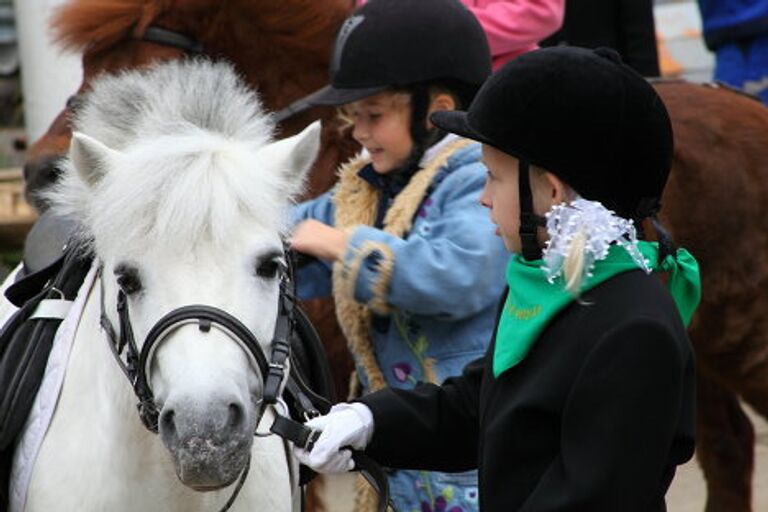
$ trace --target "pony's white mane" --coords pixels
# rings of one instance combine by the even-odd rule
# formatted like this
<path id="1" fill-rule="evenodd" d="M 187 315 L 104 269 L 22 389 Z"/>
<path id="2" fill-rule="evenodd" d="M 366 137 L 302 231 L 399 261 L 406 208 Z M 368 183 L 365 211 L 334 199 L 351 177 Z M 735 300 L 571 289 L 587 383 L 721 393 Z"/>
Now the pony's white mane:
<path id="1" fill-rule="evenodd" d="M 95 185 L 87 183 L 70 161 L 66 163 L 63 179 L 48 196 L 55 210 L 78 220 L 83 227 L 80 237 L 87 249 L 95 236 L 105 247 L 134 248 L 139 251 L 148 244 L 161 243 L 183 251 L 193 248 L 203 236 L 218 242 L 247 216 L 256 219 L 268 229 L 281 231 L 285 228 L 284 215 L 288 199 L 297 193 L 296 185 L 271 163 L 258 156 L 258 151 L 272 141 L 273 122 L 264 111 L 256 94 L 245 86 L 230 65 L 202 60 L 165 63 L 149 70 L 136 70 L 102 78 L 95 82 L 74 122 L 74 131 L 81 132 L 119 152 L 105 174 Z"/>
<path id="2" fill-rule="evenodd" d="M 73 124 L 74 130 L 90 135 L 113 149 L 121 149 L 136 139 L 174 133 L 180 126 L 191 125 L 230 137 L 262 144 L 270 140 L 273 124 L 265 114 L 258 96 L 238 75 L 232 65 L 222 62 L 214 63 L 204 58 L 165 62 L 147 70 L 130 70 L 100 77 L 83 97 L 83 103 L 77 109 Z"/>

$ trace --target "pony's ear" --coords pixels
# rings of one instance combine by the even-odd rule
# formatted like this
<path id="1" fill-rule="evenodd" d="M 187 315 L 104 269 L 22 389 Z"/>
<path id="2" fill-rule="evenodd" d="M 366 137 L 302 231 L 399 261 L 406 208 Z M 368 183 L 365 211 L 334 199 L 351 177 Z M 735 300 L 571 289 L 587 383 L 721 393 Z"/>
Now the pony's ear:
<path id="1" fill-rule="evenodd" d="M 288 138 L 280 140 L 268 145 L 260 152 L 281 169 L 289 187 L 291 196 L 302 191 L 306 176 L 317 156 L 319 149 L 321 128 L 320 121 L 315 121 L 298 134 Z"/>
<path id="2" fill-rule="evenodd" d="M 117 156 L 117 151 L 111 149 L 99 141 L 81 132 L 74 132 L 72 138 L 69 153 L 72 163 L 82 178 L 88 185 L 93 186 L 98 183 L 105 173 L 110 163 Z"/>

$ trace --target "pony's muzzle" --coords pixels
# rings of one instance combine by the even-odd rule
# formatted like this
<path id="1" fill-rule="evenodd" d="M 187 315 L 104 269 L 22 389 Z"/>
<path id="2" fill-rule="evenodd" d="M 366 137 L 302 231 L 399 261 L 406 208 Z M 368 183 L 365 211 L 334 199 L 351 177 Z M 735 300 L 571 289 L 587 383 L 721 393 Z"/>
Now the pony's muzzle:
<path id="1" fill-rule="evenodd" d="M 219 489 L 232 483 L 244 468 L 249 456 L 253 439 L 252 414 L 239 400 L 229 397 L 204 404 L 190 400 L 168 400 L 159 415 L 159 433 L 163 442 L 170 452 L 174 460 L 177 475 L 182 483 L 196 490 L 203 491 Z"/>

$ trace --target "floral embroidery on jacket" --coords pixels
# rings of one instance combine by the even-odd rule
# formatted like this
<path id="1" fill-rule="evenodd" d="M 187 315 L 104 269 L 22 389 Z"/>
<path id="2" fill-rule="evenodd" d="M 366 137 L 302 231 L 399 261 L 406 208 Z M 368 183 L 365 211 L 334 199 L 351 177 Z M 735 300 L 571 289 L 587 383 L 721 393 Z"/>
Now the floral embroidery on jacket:
<path id="1" fill-rule="evenodd" d="M 424 381 L 437 384 L 439 382 L 435 370 L 436 360 L 425 355 L 429 347 L 429 343 L 425 335 L 421 333 L 417 326 L 414 322 L 410 322 L 401 312 L 393 312 L 393 319 L 397 330 L 402 339 L 419 363 L 421 367 Z M 415 384 L 416 380 L 411 374 L 412 368 L 408 363 L 400 362 L 393 367 L 393 373 L 396 379 L 401 382 L 409 380 Z M 407 371 L 403 371 L 406 369 L 403 365 L 407 365 Z"/>
<path id="2" fill-rule="evenodd" d="M 432 488 L 430 484 L 430 480 L 426 472 L 420 471 L 420 478 L 416 484 L 419 489 L 424 491 L 427 495 L 428 500 L 422 500 L 420 504 L 421 510 L 416 512 L 464 512 L 464 509 L 459 505 L 450 506 L 455 498 L 455 491 L 454 487 L 449 485 L 444 487 L 439 495 L 435 496 Z"/>
<path id="3" fill-rule="evenodd" d="M 424 218 L 428 216 L 428 212 L 429 208 L 433 203 L 432 199 L 428 197 L 423 201 L 422 205 L 419 209 L 418 212 L 418 216 Z"/>

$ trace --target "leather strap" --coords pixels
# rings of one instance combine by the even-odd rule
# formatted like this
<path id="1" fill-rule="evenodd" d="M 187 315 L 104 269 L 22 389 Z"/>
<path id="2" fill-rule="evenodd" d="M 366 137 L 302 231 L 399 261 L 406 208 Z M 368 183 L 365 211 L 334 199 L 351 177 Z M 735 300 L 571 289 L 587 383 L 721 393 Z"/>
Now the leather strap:
<path id="1" fill-rule="evenodd" d="M 532 194 L 530 183 L 530 163 L 522 157 L 519 161 L 519 173 L 518 180 L 520 211 L 520 219 L 519 234 L 521 239 L 523 256 L 526 260 L 533 261 L 541 258 L 541 248 L 538 241 L 538 227 L 546 224 L 544 219 L 534 213 Z"/>
<path id="2" fill-rule="evenodd" d="M 46 267 L 34 273 L 26 275 L 7 288 L 5 292 L 6 298 L 17 307 L 21 307 L 28 301 L 37 295 L 52 278 L 57 275 L 65 260 L 65 254 L 62 254 L 60 257 Z"/>
<path id="3" fill-rule="evenodd" d="M 190 54 L 204 54 L 204 48 L 202 43 L 184 34 L 156 26 L 149 26 L 144 33 L 139 39 L 145 41 L 173 47 L 181 49 Z"/>
<path id="4" fill-rule="evenodd" d="M 390 499 L 388 478 L 380 465 L 374 460 L 361 451 L 351 450 L 355 467 L 375 490 L 379 495 L 378 512 L 386 512 L 389 506 L 392 510 L 396 510 Z M 321 432 L 310 428 L 294 420 L 278 415 L 270 429 L 270 431 L 306 450 L 311 451 Z"/>

